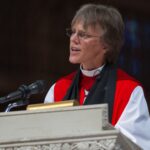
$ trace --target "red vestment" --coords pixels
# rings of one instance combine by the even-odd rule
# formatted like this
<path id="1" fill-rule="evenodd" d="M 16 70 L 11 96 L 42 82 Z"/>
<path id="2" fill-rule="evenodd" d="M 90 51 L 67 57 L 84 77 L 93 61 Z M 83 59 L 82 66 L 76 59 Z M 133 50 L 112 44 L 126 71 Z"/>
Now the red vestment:
<path id="1" fill-rule="evenodd" d="M 116 88 L 115 93 L 114 103 L 113 108 L 112 121 L 112 125 L 115 125 L 120 117 L 130 98 L 131 94 L 135 88 L 136 87 L 140 84 L 134 79 L 126 73 L 120 69 L 118 69 L 117 72 Z M 67 91 L 70 86 L 75 75 L 75 72 L 72 73 L 62 78 L 56 82 L 54 89 L 54 100 L 57 101 L 61 101 L 64 97 L 65 96 Z M 80 105 L 82 105 L 86 96 L 85 94 L 85 90 L 89 91 L 95 81 L 96 77 L 89 77 L 82 75 L 79 87 L 80 90 L 79 93 L 80 100 L 79 98 Z"/>

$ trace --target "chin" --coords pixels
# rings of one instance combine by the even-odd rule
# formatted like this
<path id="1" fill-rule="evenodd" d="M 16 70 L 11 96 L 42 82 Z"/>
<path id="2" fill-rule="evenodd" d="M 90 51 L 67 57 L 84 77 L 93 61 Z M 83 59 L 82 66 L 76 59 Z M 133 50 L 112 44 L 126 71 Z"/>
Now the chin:
<path id="1" fill-rule="evenodd" d="M 77 59 L 71 58 L 69 58 L 69 62 L 73 64 L 80 64 L 80 63 Z"/>

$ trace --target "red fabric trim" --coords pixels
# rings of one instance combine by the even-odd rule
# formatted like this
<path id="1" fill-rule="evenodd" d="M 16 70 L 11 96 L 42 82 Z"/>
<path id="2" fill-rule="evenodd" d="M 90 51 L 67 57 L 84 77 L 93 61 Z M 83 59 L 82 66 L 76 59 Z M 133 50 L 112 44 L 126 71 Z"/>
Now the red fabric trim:
<path id="1" fill-rule="evenodd" d="M 76 72 L 74 72 L 64 77 L 57 81 L 54 87 L 54 101 L 57 101 L 55 102 L 60 101 L 64 98 L 64 97 L 66 93 L 72 82 L 72 80 Z"/>
<path id="2" fill-rule="evenodd" d="M 85 97 L 85 92 L 83 88 L 81 88 L 80 91 L 80 100 L 79 101 L 80 105 L 83 105 Z"/>
<path id="3" fill-rule="evenodd" d="M 96 79 L 96 76 L 92 77 L 89 77 L 82 74 L 81 77 L 80 87 L 81 87 L 87 90 L 88 92 L 90 89 L 93 85 Z"/>
<path id="4" fill-rule="evenodd" d="M 130 98 L 131 94 L 135 88 L 135 87 L 139 85 L 139 83 L 133 78 L 123 71 L 119 69 L 117 72 L 117 82 L 116 87 L 115 98 L 113 108 L 112 123 L 111 121 L 112 125 L 115 125 L 119 119 L 127 104 Z"/>

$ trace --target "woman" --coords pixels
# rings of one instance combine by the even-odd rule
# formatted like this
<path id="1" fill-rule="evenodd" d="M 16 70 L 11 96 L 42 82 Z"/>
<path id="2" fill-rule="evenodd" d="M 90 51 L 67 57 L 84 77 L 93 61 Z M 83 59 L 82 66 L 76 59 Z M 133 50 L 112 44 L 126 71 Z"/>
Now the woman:
<path id="1" fill-rule="evenodd" d="M 150 150 L 150 144 L 147 142 L 150 141 L 150 136 L 148 130 L 150 130 L 150 123 L 149 114 L 143 90 L 139 82 L 126 73 L 122 70 L 117 67 L 116 62 L 123 42 L 124 24 L 121 16 L 119 12 L 114 8 L 102 5 L 88 4 L 81 7 L 77 12 L 72 21 L 71 25 L 71 29 L 67 29 L 67 35 L 70 36 L 70 52 L 69 61 L 74 64 L 80 64 L 80 68 L 76 71 L 62 78 L 55 83 L 50 89 L 47 94 L 45 99 L 45 103 L 70 99 L 77 99 L 81 105 L 95 104 L 108 103 L 109 109 L 109 118 L 111 123 L 124 134 L 141 147 L 146 150 Z"/>

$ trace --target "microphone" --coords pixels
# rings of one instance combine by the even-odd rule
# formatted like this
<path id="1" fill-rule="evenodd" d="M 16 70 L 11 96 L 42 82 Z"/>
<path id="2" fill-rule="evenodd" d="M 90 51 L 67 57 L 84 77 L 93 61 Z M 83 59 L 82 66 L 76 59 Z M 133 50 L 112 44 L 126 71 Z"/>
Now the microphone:
<path id="1" fill-rule="evenodd" d="M 17 99 L 24 99 L 22 100 L 27 99 L 33 94 L 43 93 L 41 92 L 43 92 L 46 86 L 46 82 L 43 80 L 37 80 L 37 81 L 29 85 L 30 86 L 25 85 L 21 85 L 18 89 L 17 91 L 11 93 L 6 96 L 0 98 L 0 104 L 1 104 L 13 101 Z"/>

